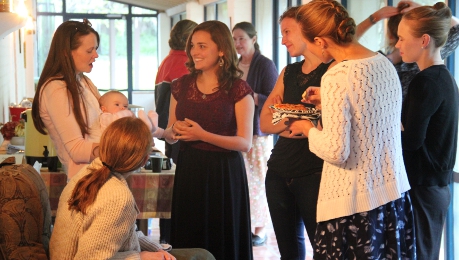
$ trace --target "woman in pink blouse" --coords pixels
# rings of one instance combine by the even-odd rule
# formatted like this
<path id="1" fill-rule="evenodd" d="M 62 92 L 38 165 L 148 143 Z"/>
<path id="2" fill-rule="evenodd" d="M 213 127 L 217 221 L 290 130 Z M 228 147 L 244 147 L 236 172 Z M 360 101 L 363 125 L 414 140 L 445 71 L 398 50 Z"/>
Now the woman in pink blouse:
<path id="1" fill-rule="evenodd" d="M 66 21 L 57 28 L 52 41 L 49 53 L 39 80 L 33 104 L 32 114 L 35 127 L 41 134 L 49 134 L 56 148 L 59 159 L 68 175 L 69 179 L 73 176 L 84 166 L 98 156 L 98 143 L 88 142 L 88 137 L 91 133 L 90 125 L 97 121 L 100 110 L 98 100 L 100 96 L 99 92 L 90 79 L 82 73 L 90 73 L 93 67 L 93 63 L 98 56 L 97 50 L 100 42 L 99 35 L 92 27 L 87 19 L 82 22 L 74 21 Z"/>

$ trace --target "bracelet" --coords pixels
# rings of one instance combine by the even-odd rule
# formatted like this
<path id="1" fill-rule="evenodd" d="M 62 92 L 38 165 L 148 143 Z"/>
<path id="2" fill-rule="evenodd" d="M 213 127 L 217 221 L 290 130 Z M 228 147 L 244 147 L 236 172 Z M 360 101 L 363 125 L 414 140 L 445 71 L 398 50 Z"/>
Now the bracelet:
<path id="1" fill-rule="evenodd" d="M 377 21 L 373 15 L 372 13 L 369 17 L 369 21 L 373 24 L 376 24 L 377 22 Z"/>
<path id="2" fill-rule="evenodd" d="M 171 139 L 166 136 L 165 132 L 164 130 L 163 137 L 167 143 L 172 144 L 174 144 L 179 141 L 177 140 Z M 172 135 L 175 135 L 173 129 L 173 128 L 175 124 L 175 121 L 170 128 L 171 130 Z"/>

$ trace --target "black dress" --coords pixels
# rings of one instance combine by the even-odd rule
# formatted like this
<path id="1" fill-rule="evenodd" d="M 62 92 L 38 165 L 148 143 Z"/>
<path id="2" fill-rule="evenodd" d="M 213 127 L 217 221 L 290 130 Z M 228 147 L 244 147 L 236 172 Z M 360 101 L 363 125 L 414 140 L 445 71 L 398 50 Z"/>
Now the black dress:
<path id="1" fill-rule="evenodd" d="M 172 206 L 172 221 L 171 244 L 174 248 L 203 248 L 208 250 L 218 259 L 252 259 L 252 249 L 248 187 L 244 163 L 240 152 L 228 150 L 200 141 L 181 142 L 175 177 Z M 186 75 L 173 82 L 172 89 L 172 94 L 177 101 L 176 112 L 177 121 L 188 118 L 196 122 L 207 131 L 221 135 L 235 136 L 237 129 L 234 104 L 252 92 L 245 81 L 239 80 L 233 81 L 233 87 L 227 92 L 220 90 L 210 95 L 203 95 L 196 87 L 196 78 L 190 75 Z"/>

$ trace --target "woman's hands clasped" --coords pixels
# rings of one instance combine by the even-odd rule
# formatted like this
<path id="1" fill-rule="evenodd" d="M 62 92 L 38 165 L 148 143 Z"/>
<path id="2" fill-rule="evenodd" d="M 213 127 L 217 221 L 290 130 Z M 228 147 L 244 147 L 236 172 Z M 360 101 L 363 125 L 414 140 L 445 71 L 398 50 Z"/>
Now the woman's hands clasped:
<path id="1" fill-rule="evenodd" d="M 183 121 L 177 120 L 174 124 L 172 130 L 175 135 L 175 139 L 179 140 L 188 141 L 195 141 L 202 140 L 202 136 L 204 135 L 205 131 L 198 123 L 192 120 L 185 118 L 185 120 Z"/>

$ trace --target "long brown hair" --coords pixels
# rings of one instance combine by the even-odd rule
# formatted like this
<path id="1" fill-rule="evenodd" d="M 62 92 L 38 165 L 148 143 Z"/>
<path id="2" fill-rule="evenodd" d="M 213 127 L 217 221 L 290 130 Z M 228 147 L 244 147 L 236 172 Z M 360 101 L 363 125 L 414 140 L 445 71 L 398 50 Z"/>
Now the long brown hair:
<path id="1" fill-rule="evenodd" d="M 78 181 L 68 201 L 69 209 L 79 211 L 85 214 L 88 207 L 93 204 L 101 187 L 112 177 L 112 173 L 115 172 L 123 174 L 131 172 L 141 167 L 145 161 L 146 156 L 150 153 L 152 144 L 152 136 L 147 126 L 141 119 L 130 117 L 125 117 L 115 121 L 108 126 L 101 136 L 99 150 L 99 157 L 103 164 L 101 168 L 88 168 L 90 173 L 85 176 Z"/>
<path id="2" fill-rule="evenodd" d="M 297 20 L 300 24 L 302 28 L 302 34 L 309 42 L 313 42 L 315 37 L 327 37 L 331 39 L 337 44 L 342 45 L 352 42 L 354 38 L 356 27 L 355 21 L 349 15 L 347 11 L 339 2 L 332 0 L 314 0 L 300 7 L 297 14 Z"/>
<path id="3" fill-rule="evenodd" d="M 224 53 L 223 57 L 224 65 L 218 68 L 217 74 L 219 89 L 227 90 L 231 89 L 233 80 L 237 78 L 241 78 L 243 72 L 237 67 L 238 60 L 236 51 L 231 33 L 227 25 L 219 21 L 211 20 L 213 21 L 207 21 L 200 24 L 195 28 L 188 38 L 186 47 L 186 51 L 188 58 L 186 65 L 191 74 L 194 75 L 201 73 L 201 71 L 195 69 L 195 65 L 190 53 L 191 47 L 191 41 L 192 35 L 198 31 L 207 31 L 211 36 L 212 41 L 216 43 L 218 50 Z"/>
<path id="4" fill-rule="evenodd" d="M 76 78 L 76 73 L 74 61 L 71 52 L 76 49 L 81 45 L 81 37 L 92 33 L 96 35 L 98 46 L 100 42 L 99 34 L 91 27 L 91 23 L 85 18 L 83 22 L 73 21 L 67 21 L 63 23 L 57 28 L 52 40 L 49 52 L 43 70 L 39 79 L 32 107 L 32 116 L 35 127 L 41 134 L 47 134 L 44 124 L 40 116 L 40 100 L 43 89 L 51 79 L 61 80 L 65 81 L 70 105 L 67 109 L 72 109 L 81 132 L 83 136 L 89 133 L 89 127 L 85 121 L 88 112 L 83 102 L 83 111 L 85 111 L 85 115 L 83 115 L 80 105 L 81 96 L 80 83 Z M 87 83 L 87 78 L 81 74 L 81 75 Z"/>

